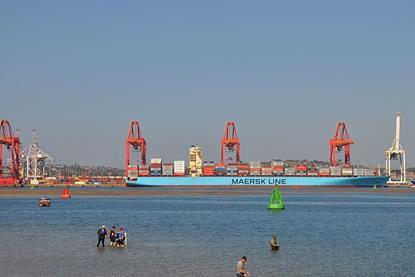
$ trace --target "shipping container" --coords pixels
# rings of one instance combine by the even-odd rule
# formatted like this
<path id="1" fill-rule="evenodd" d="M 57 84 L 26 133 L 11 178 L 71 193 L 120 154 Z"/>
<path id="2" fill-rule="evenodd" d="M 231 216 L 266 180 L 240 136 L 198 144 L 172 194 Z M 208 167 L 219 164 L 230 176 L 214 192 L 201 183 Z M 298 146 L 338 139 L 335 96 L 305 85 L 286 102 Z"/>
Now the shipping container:
<path id="1" fill-rule="evenodd" d="M 242 163 L 238 164 L 238 176 L 249 176 L 249 164 L 247 163 Z"/>
<path id="2" fill-rule="evenodd" d="M 261 168 L 261 162 L 259 161 L 250 161 L 249 164 L 250 168 Z"/>
<path id="3" fill-rule="evenodd" d="M 306 176 L 307 175 L 307 171 L 296 171 L 295 175 L 298 176 Z"/>
<path id="4" fill-rule="evenodd" d="M 128 175 L 127 175 L 129 179 L 136 179 L 138 176 L 138 170 L 136 171 L 128 171 Z"/>
<path id="5" fill-rule="evenodd" d="M 172 176 L 174 171 L 173 170 L 173 164 L 171 163 L 164 163 L 162 166 L 162 175 L 165 176 Z"/>
<path id="6" fill-rule="evenodd" d="M 216 164 L 214 170 L 214 174 L 217 176 L 225 176 L 226 174 L 226 169 L 225 165 L 221 164 Z"/>
<path id="7" fill-rule="evenodd" d="M 285 167 L 284 170 L 284 174 L 288 176 L 294 176 L 296 173 L 295 168 L 291 167 Z"/>
<path id="8" fill-rule="evenodd" d="M 273 171 L 272 172 L 272 167 L 270 166 L 264 166 L 266 167 L 262 167 L 261 171 L 261 175 L 264 176 L 271 176 Z"/>
<path id="9" fill-rule="evenodd" d="M 148 176 L 150 175 L 150 171 L 149 166 L 145 166 L 141 165 L 139 167 L 139 176 Z"/>
<path id="10" fill-rule="evenodd" d="M 284 167 L 284 162 L 280 160 L 274 160 L 271 162 L 271 166 Z"/>
<path id="11" fill-rule="evenodd" d="M 206 176 L 214 176 L 215 166 L 213 165 L 208 164 L 210 165 L 204 165 L 203 168 L 203 175 Z"/>
<path id="12" fill-rule="evenodd" d="M 250 176 L 260 176 L 261 174 L 261 167 L 255 168 L 257 167 L 251 167 L 250 170 Z"/>
<path id="13" fill-rule="evenodd" d="M 350 167 L 343 167 L 342 170 L 342 176 L 353 176 L 353 169 Z"/>
<path id="14" fill-rule="evenodd" d="M 359 167 L 360 168 L 353 168 L 353 175 L 356 176 L 363 176 L 364 173 L 363 168 Z"/>
<path id="15" fill-rule="evenodd" d="M 372 176 L 376 175 L 374 173 L 374 169 L 370 168 L 364 168 L 363 171 L 363 175 L 366 176 Z"/>
<path id="16" fill-rule="evenodd" d="M 273 165 L 272 168 L 272 175 L 276 176 L 280 176 L 284 175 L 284 166 L 277 165 Z"/>
<path id="17" fill-rule="evenodd" d="M 295 169 L 298 173 L 300 171 L 302 172 L 306 172 L 307 170 L 307 166 L 303 165 L 297 165 L 296 164 Z"/>
<path id="18" fill-rule="evenodd" d="M 319 176 L 319 171 L 316 169 L 312 169 L 307 171 L 307 176 Z"/>
<path id="19" fill-rule="evenodd" d="M 319 170 L 319 176 L 330 176 L 330 168 L 328 167 L 320 167 Z"/>
<path id="20" fill-rule="evenodd" d="M 162 174 L 161 175 L 161 170 L 159 171 L 150 171 L 150 176 L 161 176 Z"/>
<path id="21" fill-rule="evenodd" d="M 178 176 L 182 176 L 185 175 L 186 168 L 185 167 L 185 161 L 181 160 L 176 160 L 173 165 L 174 167 L 174 175 Z"/>
<path id="22" fill-rule="evenodd" d="M 341 176 L 341 167 L 339 166 L 330 166 L 330 175 L 333 176 Z"/>
<path id="23" fill-rule="evenodd" d="M 155 163 L 153 164 L 161 164 L 162 163 L 162 159 L 160 158 L 152 158 L 150 162 L 151 164 Z"/>
<path id="24" fill-rule="evenodd" d="M 236 171 L 226 171 L 226 175 L 229 176 L 238 176 L 238 172 Z"/>

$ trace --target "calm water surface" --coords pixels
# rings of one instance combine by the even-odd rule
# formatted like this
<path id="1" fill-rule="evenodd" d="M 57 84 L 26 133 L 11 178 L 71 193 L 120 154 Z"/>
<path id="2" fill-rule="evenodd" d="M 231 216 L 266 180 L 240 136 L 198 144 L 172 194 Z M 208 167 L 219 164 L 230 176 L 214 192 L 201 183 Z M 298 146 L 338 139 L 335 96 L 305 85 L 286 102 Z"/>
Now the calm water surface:
<path id="1" fill-rule="evenodd" d="M 77 197 L 68 201 L 53 199 L 52 208 L 37 208 L 38 197 L 0 197 L 0 276 L 234 276 L 237 259 L 243 255 L 248 256 L 247 270 L 254 276 L 414 276 L 415 268 L 415 194 L 376 194 L 368 192 L 332 195 L 327 194 L 317 195 L 285 194 L 286 211 L 273 212 L 266 210 L 267 196 L 203 197 L 199 196 L 133 197 Z M 129 246 L 123 249 L 107 247 L 96 249 L 96 231 L 101 224 L 125 226 L 129 235 Z M 281 251 L 270 252 L 267 244 L 274 232 L 280 239 Z"/>

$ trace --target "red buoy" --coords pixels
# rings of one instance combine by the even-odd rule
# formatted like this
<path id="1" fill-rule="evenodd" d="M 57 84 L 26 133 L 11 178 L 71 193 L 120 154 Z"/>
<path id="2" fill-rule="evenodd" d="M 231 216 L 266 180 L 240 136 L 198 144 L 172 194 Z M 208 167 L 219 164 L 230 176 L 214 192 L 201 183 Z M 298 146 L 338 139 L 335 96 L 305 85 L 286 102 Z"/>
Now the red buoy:
<path id="1" fill-rule="evenodd" d="M 61 199 L 66 200 L 66 199 L 70 199 L 71 197 L 70 193 L 68 188 L 64 188 L 64 189 L 61 195 Z"/>

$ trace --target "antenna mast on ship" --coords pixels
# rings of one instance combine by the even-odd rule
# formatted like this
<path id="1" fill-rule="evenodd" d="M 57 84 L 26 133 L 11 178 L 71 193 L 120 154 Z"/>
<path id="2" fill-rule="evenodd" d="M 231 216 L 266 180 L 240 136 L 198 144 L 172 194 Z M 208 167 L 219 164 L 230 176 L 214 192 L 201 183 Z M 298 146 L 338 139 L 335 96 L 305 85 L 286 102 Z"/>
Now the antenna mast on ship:
<path id="1" fill-rule="evenodd" d="M 389 149 L 385 151 L 386 161 L 386 172 L 389 177 L 388 184 L 392 184 L 398 186 L 402 184 L 406 184 L 406 171 L 405 156 L 405 152 L 400 142 L 400 119 L 401 115 L 399 111 L 396 116 L 396 125 L 395 138 L 392 145 Z M 399 179 L 392 179 L 391 172 L 391 160 L 398 160 L 399 158 L 400 170 L 399 175 Z"/>

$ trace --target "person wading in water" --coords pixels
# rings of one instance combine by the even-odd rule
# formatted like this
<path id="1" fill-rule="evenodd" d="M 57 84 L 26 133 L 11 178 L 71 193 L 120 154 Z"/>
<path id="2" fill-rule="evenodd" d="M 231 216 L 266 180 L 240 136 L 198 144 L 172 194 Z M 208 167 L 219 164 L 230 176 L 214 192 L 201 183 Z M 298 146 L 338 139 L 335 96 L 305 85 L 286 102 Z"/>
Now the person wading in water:
<path id="1" fill-rule="evenodd" d="M 116 246 L 116 235 L 115 226 L 112 226 L 111 230 L 110 231 L 110 246 Z"/>
<path id="2" fill-rule="evenodd" d="M 97 247 L 99 247 L 99 245 L 102 241 L 102 247 L 105 247 L 105 238 L 107 234 L 107 232 L 105 228 L 107 226 L 103 225 L 102 226 L 97 232 L 98 236 L 98 240 Z"/>
<path id="3" fill-rule="evenodd" d="M 270 246 L 271 250 L 279 250 L 279 246 L 277 238 L 275 234 L 274 235 L 273 233 L 272 238 L 270 241 Z"/>
<path id="4" fill-rule="evenodd" d="M 246 271 L 245 265 L 247 261 L 247 257 L 245 256 L 244 256 L 238 261 L 237 265 L 237 269 L 236 276 L 239 277 L 247 277 L 249 276 L 249 272 Z"/>

